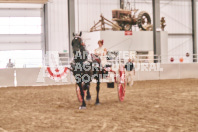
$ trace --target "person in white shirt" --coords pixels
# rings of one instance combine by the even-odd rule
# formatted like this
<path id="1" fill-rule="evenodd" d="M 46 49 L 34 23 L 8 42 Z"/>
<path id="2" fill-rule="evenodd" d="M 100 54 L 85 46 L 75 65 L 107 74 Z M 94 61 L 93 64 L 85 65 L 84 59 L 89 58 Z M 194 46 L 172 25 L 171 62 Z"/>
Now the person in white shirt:
<path id="1" fill-rule="evenodd" d="M 101 63 L 103 67 L 106 65 L 107 61 L 106 57 L 107 51 L 107 49 L 103 47 L 104 41 L 103 40 L 99 40 L 98 43 L 99 47 L 96 49 L 95 50 L 95 55 L 99 56 L 101 60 Z"/>
<path id="2" fill-rule="evenodd" d="M 6 68 L 13 68 L 15 66 L 11 61 L 11 59 L 9 59 L 9 61 L 6 66 Z"/>

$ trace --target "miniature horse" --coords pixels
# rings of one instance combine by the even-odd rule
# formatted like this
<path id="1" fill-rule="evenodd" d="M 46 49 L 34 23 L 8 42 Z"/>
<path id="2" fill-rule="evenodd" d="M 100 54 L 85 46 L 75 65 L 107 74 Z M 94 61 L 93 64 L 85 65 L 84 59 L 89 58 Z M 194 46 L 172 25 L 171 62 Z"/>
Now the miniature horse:
<path id="1" fill-rule="evenodd" d="M 87 61 L 88 55 L 88 51 L 86 51 L 86 49 L 81 38 L 82 33 L 81 31 L 79 35 L 75 34 L 73 34 L 74 38 L 72 41 L 72 46 L 74 58 L 74 61 L 75 62 L 71 63 L 71 68 L 76 80 L 76 84 L 79 86 L 81 95 L 82 97 L 82 105 L 78 108 L 81 109 L 86 109 L 86 104 L 84 98 L 84 90 L 87 90 L 87 93 L 86 100 L 90 100 L 91 99 L 90 90 L 90 81 L 91 83 L 92 79 L 96 79 L 97 81 L 96 91 L 97 91 L 96 103 L 94 104 L 98 105 L 100 104 L 99 100 L 100 82 L 100 78 L 102 74 L 102 69 L 100 66 L 100 59 L 96 56 L 92 54 L 92 61 Z"/>

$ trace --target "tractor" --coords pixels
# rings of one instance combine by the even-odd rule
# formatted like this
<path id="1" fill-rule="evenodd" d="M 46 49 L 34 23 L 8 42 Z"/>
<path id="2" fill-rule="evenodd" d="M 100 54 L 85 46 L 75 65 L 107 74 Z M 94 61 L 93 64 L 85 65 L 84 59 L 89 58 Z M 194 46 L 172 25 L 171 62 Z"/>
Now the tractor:
<path id="1" fill-rule="evenodd" d="M 133 11 L 124 9 L 115 9 L 117 10 L 112 10 L 112 20 L 117 22 L 117 23 L 122 29 L 120 30 L 130 31 L 132 29 L 132 25 L 138 25 L 138 26 L 141 30 L 148 31 L 152 30 L 151 19 L 150 15 L 146 12 L 145 11 L 141 11 L 138 15 L 138 17 L 135 16 L 135 14 L 136 14 L 138 10 L 137 9 L 133 10 Z M 131 14 L 133 13 L 133 15 Z M 135 13 L 132 12 L 135 11 L 133 12 Z"/>

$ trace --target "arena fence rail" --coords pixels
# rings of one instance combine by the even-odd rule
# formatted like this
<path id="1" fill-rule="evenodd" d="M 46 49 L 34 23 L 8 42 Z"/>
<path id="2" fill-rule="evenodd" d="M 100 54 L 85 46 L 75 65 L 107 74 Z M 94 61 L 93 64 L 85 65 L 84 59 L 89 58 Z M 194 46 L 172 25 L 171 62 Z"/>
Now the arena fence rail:
<path id="1" fill-rule="evenodd" d="M 137 59 L 134 61 L 135 65 L 136 74 L 134 76 L 134 81 L 149 80 L 154 80 L 173 79 L 177 79 L 194 78 L 198 78 L 198 69 L 197 71 L 198 64 L 197 62 L 187 63 L 178 61 L 174 63 L 173 62 L 161 63 L 150 63 L 148 58 L 146 59 Z M 56 81 L 55 82 L 46 71 L 41 66 L 40 68 L 36 67 L 37 68 L 10 68 L 0 69 L 0 87 L 4 87 L 25 86 L 40 86 L 53 85 L 74 84 L 75 80 L 71 72 L 69 71 L 68 70 L 67 74 L 64 79 Z M 124 63 L 128 61 L 128 59 L 116 59 L 112 60 L 107 61 L 113 65 L 117 64 Z M 149 67 L 154 65 L 153 64 L 157 65 L 164 70 L 159 71 L 153 70 L 149 70 Z M 193 55 L 193 60 L 197 60 L 198 55 Z M 119 70 L 114 66 L 112 68 L 114 71 Z M 162 56 L 164 57 L 160 57 L 160 59 L 164 58 L 168 58 L 168 56 Z M 142 58 L 140 56 L 136 56 L 136 58 Z M 68 66 L 69 62 L 68 62 L 66 66 Z M 145 70 L 145 67 L 147 67 L 147 70 Z M 144 70 L 141 69 L 143 66 Z"/>

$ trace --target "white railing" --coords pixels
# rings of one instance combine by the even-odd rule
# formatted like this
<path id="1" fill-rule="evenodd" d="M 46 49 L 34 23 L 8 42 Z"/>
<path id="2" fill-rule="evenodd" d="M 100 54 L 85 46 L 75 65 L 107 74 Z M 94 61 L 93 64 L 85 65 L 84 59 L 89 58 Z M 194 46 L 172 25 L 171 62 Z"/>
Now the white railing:
<path id="1" fill-rule="evenodd" d="M 184 56 L 180 55 L 172 55 L 174 56 L 168 55 L 160 56 L 156 55 L 152 56 L 154 55 L 138 55 L 131 58 L 134 59 L 134 62 L 139 63 L 151 63 L 155 62 L 162 63 L 169 63 L 167 64 L 172 63 L 197 63 L 198 57 L 198 55 L 196 54 L 195 54 L 191 56 L 187 56 L 189 57 L 182 55 Z M 126 59 L 122 58 L 117 58 L 114 60 L 108 60 L 108 62 L 119 62 L 123 60 L 125 61 L 123 62 L 127 62 L 129 57 L 125 58 Z"/>
<path id="2" fill-rule="evenodd" d="M 168 63 L 166 64 L 175 63 L 198 63 L 198 54 L 194 54 L 188 57 L 184 55 L 174 55 L 172 56 L 168 55 L 164 56 L 152 55 L 139 55 L 131 57 L 134 61 L 136 63 L 152 63 L 156 62 L 161 63 Z M 33 68 L 45 66 L 49 65 L 48 61 L 47 63 L 43 58 L 43 60 L 40 58 L 27 58 L 23 57 L 25 58 L 19 58 L 15 60 L 12 60 L 12 63 L 16 66 L 13 68 Z M 59 57 L 59 62 L 55 64 L 58 64 L 64 66 L 69 66 L 73 58 L 67 57 Z M 111 60 L 107 60 L 107 62 L 112 64 L 125 63 L 127 62 L 129 57 L 125 58 L 121 58 L 117 57 L 115 59 Z M 8 60 L 0 60 L 0 69 L 5 68 L 8 62 Z M 108 56 L 104 56 L 105 58 Z"/>
<path id="3" fill-rule="evenodd" d="M 37 81 L 40 77 L 40 75 L 42 68 L 14 68 L 12 69 L 0 69 L 0 76 L 2 76 L 0 79 L 1 82 L 0 87 L 15 86 L 34 86 L 53 85 L 73 84 L 75 83 L 75 79 L 72 74 L 71 72 L 68 72 L 66 77 L 67 81 L 62 80 L 58 82 L 52 79 L 49 79 L 49 76 L 41 76 L 41 81 Z M 197 66 L 198 68 L 198 63 L 177 63 L 179 64 L 173 63 L 175 64 L 160 64 L 160 68 L 162 68 L 163 69 L 159 71 L 151 70 L 138 70 L 137 66 L 135 64 L 135 71 L 136 69 L 135 76 L 132 78 L 136 81 L 147 80 L 154 80 L 173 79 L 184 79 L 191 78 L 198 79 L 198 73 Z M 149 66 L 149 64 L 141 64 L 141 66 L 145 65 Z"/>

